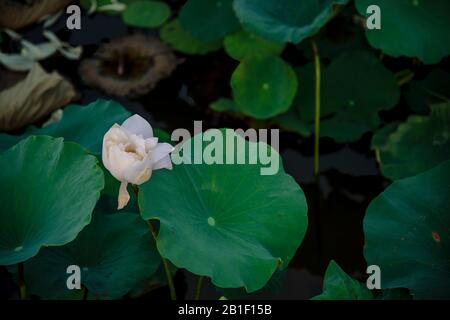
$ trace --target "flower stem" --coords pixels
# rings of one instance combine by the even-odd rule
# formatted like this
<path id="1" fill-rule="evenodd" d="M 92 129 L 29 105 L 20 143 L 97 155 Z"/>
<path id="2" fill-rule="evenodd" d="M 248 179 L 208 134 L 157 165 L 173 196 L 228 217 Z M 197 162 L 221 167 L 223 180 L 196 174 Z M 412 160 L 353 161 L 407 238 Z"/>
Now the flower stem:
<path id="1" fill-rule="evenodd" d="M 19 262 L 17 266 L 18 268 L 19 287 L 19 294 L 20 300 L 26 300 L 26 288 L 24 274 L 24 265 L 22 261 L 20 264 Z"/>
<path id="2" fill-rule="evenodd" d="M 316 42 L 313 39 L 311 43 L 314 55 L 315 69 L 315 129 L 314 152 L 314 174 L 316 178 L 319 176 L 319 155 L 320 123 L 320 119 L 321 97 L 321 66 L 319 52 Z"/>
<path id="3" fill-rule="evenodd" d="M 166 276 L 170 291 L 170 295 L 172 300 L 177 300 L 176 292 L 172 276 L 167 259 L 161 256 Z M 146 221 L 147 224 L 150 230 L 156 245 L 157 236 L 153 226 L 150 221 Z"/>
<path id="4" fill-rule="evenodd" d="M 170 295 L 172 300 L 177 300 L 176 292 L 171 272 L 169 266 L 168 262 L 165 258 L 160 255 L 164 268 L 166 276 L 170 291 Z M 146 223 L 149 228 L 156 245 L 157 241 L 157 236 L 154 228 L 150 221 L 145 220 Z M 139 191 L 138 186 L 134 185 L 132 185 L 132 189 L 136 196 L 137 199 L 138 197 Z"/>
<path id="5" fill-rule="evenodd" d="M 197 283 L 195 298 L 195 300 L 200 300 L 201 293 L 203 286 L 204 277 L 203 276 L 199 276 Z"/>

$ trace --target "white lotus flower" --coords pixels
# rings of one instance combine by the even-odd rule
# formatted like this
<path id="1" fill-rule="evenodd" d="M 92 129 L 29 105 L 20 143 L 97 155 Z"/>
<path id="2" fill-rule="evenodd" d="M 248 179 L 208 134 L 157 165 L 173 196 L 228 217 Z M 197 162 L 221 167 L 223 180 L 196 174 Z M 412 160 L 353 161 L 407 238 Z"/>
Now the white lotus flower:
<path id="1" fill-rule="evenodd" d="M 139 185 L 149 180 L 153 170 L 162 169 L 172 169 L 172 163 L 170 158 L 170 154 L 174 149 L 169 143 L 158 143 L 158 138 L 153 137 L 153 131 L 151 125 L 144 119 L 138 115 L 134 115 L 126 120 L 122 125 L 115 124 L 105 135 L 103 141 L 102 160 L 104 165 L 115 178 L 121 182 L 118 199 L 118 208 L 119 210 L 126 206 L 130 198 L 127 188 L 128 183 Z"/>

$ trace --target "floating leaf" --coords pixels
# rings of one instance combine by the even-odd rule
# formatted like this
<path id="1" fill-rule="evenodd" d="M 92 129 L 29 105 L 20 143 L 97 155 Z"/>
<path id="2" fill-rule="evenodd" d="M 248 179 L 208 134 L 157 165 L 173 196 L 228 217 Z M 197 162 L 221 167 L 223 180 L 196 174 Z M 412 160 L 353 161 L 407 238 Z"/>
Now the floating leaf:
<path id="1" fill-rule="evenodd" d="M 266 40 L 260 37 L 242 30 L 240 31 L 226 36 L 224 40 L 224 46 L 225 50 L 229 56 L 239 61 L 251 56 L 256 55 L 280 55 L 286 45 Z"/>
<path id="2" fill-rule="evenodd" d="M 134 1 L 128 5 L 123 13 L 123 18 L 125 23 L 131 26 L 143 28 L 155 28 L 161 25 L 170 17 L 171 11 L 170 7 L 166 3 L 159 1 Z"/>
<path id="3" fill-rule="evenodd" d="M 248 293 L 263 288 L 280 265 L 287 266 L 304 237 L 307 226 L 307 205 L 303 192 L 293 179 L 285 173 L 281 167 L 275 175 L 261 175 L 262 164 L 231 164 L 225 165 L 204 163 L 176 165 L 172 171 L 163 171 L 155 172 L 151 180 L 140 187 L 139 205 L 143 219 L 159 219 L 160 229 L 157 239 L 157 247 L 162 256 L 168 259 L 177 267 L 187 269 L 193 273 L 210 277 L 215 285 L 225 288 L 245 287 Z M 247 156 L 240 151 L 238 155 L 251 160 L 256 154 L 256 143 L 247 141 L 231 131 L 224 155 L 236 161 L 236 144 L 241 143 L 248 152 Z M 196 144 L 202 145 L 203 133 L 195 136 L 185 144 L 189 147 Z M 197 158 L 202 151 L 194 149 L 191 156 L 183 153 L 185 160 Z M 225 130 L 216 130 L 215 134 L 225 137 Z M 279 159 L 279 155 L 272 149 L 274 159 Z M 261 143 L 260 148 L 267 149 L 267 145 Z M 248 194 L 242 192 L 242 188 L 248 190 Z M 203 143 L 203 150 L 209 143 Z M 223 145 L 217 150 L 222 152 Z"/>
<path id="4" fill-rule="evenodd" d="M 304 0 L 300 1 L 296 0 L 234 0 L 234 8 L 239 19 L 246 29 L 269 40 L 280 42 L 284 42 L 299 43 L 303 40 L 317 33 L 327 22 L 333 16 L 333 4 L 346 4 L 349 0 Z"/>
<path id="5" fill-rule="evenodd" d="M 417 57 L 427 64 L 432 64 L 437 63 L 444 57 L 450 54 L 450 41 L 447 41 L 450 24 L 448 17 L 448 12 L 450 12 L 450 2 L 446 0 L 422 1 L 424 0 L 400 0 L 396 1 L 388 0 L 356 0 L 356 6 L 361 15 L 366 16 L 366 10 L 371 5 L 376 5 L 380 7 L 381 13 L 381 29 L 367 30 L 366 35 L 370 44 L 374 47 L 381 50 L 387 54 L 396 57 L 402 56 L 413 57 Z"/>
<path id="6" fill-rule="evenodd" d="M 416 299 L 450 299 L 450 252 L 448 247 L 450 224 L 450 201 L 450 162 L 448 161 L 432 169 L 412 177 L 396 181 L 389 187 L 369 205 L 364 221 L 364 228 L 366 243 L 364 253 L 368 264 L 378 265 L 382 271 L 382 288 L 409 288 Z"/>
<path id="7" fill-rule="evenodd" d="M 36 255 L 42 246 L 54 246 L 63 245 L 73 240 L 82 229 L 90 222 L 92 211 L 99 197 L 104 184 L 103 174 L 94 156 L 87 155 L 85 150 L 76 144 L 63 142 L 63 139 L 57 139 L 43 136 L 39 137 L 31 136 L 0 155 L 0 167 L 6 169 L 0 171 L 0 199 L 2 206 L 0 217 L 0 265 L 10 265 L 24 261 Z"/>
<path id="8" fill-rule="evenodd" d="M 187 31 L 182 27 L 178 19 L 176 19 L 168 23 L 167 23 L 162 27 L 160 36 L 162 40 L 173 48 L 181 52 L 192 55 L 197 54 L 202 55 L 211 52 L 219 50 L 223 44 L 220 41 L 211 43 L 203 42 L 195 38 Z"/>
<path id="9" fill-rule="evenodd" d="M 296 95 L 298 82 L 297 77 L 293 69 L 279 57 L 271 56 L 255 56 L 241 62 L 233 74 L 231 80 L 231 85 L 233 92 L 234 99 L 240 111 L 247 115 L 261 119 L 266 119 L 276 115 L 287 111 L 291 105 Z"/>
<path id="10" fill-rule="evenodd" d="M 390 134 L 385 144 L 378 147 L 380 152 L 381 170 L 383 175 L 393 180 L 399 179 L 418 174 L 431 168 L 446 160 L 450 159 L 450 103 L 432 106 L 432 112 L 430 116 L 412 116 L 404 123 L 399 125 L 396 131 Z"/>
<path id="11" fill-rule="evenodd" d="M 236 31 L 240 28 L 239 22 L 236 17 L 232 7 L 233 0 L 188 0 L 179 13 L 179 19 L 182 26 L 193 36 L 199 40 L 205 42 L 214 42 L 219 41 L 227 34 Z"/>
<path id="12" fill-rule="evenodd" d="M 121 123 L 130 116 L 130 113 L 115 101 L 98 100 L 87 106 L 71 105 L 65 108 L 61 121 L 47 126 L 43 128 L 30 127 L 23 136 L 12 136 L 4 134 L 0 134 L 0 150 L 10 147 L 13 144 L 30 135 L 48 135 L 56 137 L 62 137 L 68 141 L 73 141 L 82 145 L 94 154 L 100 154 L 102 149 L 103 135 L 108 131 L 110 127 L 116 123 Z"/>
<path id="13" fill-rule="evenodd" d="M 0 126 L 0 130 L 7 131 L 18 129 L 35 122 L 44 119 L 54 111 L 66 105 L 74 99 L 76 95 L 75 90 L 72 85 L 56 72 L 50 74 L 41 68 L 39 64 L 34 64 L 32 69 L 23 80 L 11 87 L 0 92 Z"/>
<path id="14" fill-rule="evenodd" d="M 373 295 L 369 289 L 363 284 L 352 278 L 344 272 L 336 262 L 332 260 L 329 264 L 326 271 L 324 279 L 323 292 L 322 294 L 312 298 L 312 300 L 373 300 Z"/>
<path id="15" fill-rule="evenodd" d="M 160 263 L 160 258 L 148 228 L 139 215 L 132 213 L 104 214 L 96 212 L 91 223 L 83 229 L 75 240 L 65 246 L 46 248 L 42 249 L 37 256 L 26 262 L 24 266 L 25 281 L 28 291 L 44 299 L 66 299 L 71 297 L 72 291 L 67 288 L 66 282 L 70 274 L 66 273 L 68 266 L 75 265 L 81 268 L 81 284 L 88 289 L 88 294 L 100 299 L 119 299 L 141 281 L 150 278 L 156 271 Z"/>
<path id="16" fill-rule="evenodd" d="M 391 108 L 396 105 L 400 97 L 400 91 L 393 74 L 373 55 L 364 51 L 346 52 L 337 58 L 326 68 L 322 72 L 321 103 L 321 136 L 328 136 L 339 142 L 357 141 L 365 132 L 373 131 L 380 123 L 378 111 Z M 298 69 L 299 87 L 299 93 L 296 98 L 294 104 L 300 120 L 313 128 L 315 113 L 315 91 L 314 82 L 315 76 L 314 65 L 310 64 Z"/>

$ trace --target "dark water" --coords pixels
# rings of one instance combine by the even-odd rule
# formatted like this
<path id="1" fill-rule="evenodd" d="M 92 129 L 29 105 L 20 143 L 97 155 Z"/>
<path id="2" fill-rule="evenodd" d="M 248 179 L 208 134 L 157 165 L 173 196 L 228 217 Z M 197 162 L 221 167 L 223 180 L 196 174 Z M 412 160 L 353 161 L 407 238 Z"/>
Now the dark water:
<path id="1" fill-rule="evenodd" d="M 365 135 L 359 142 L 352 144 L 337 144 L 329 139 L 321 139 L 320 176 L 318 185 L 313 175 L 313 142 L 311 138 L 306 139 L 292 133 L 282 133 L 280 137 L 280 149 L 286 171 L 294 177 L 306 194 L 309 210 L 309 227 L 303 242 L 285 274 L 272 285 L 270 290 L 264 290 L 248 298 L 291 299 L 308 299 L 322 291 L 322 276 L 330 260 L 334 259 L 349 274 L 360 280 L 365 278 L 366 263 L 363 256 L 363 247 L 364 241 L 362 223 L 366 209 L 371 200 L 385 188 L 387 183 L 380 175 L 374 153 L 370 151 L 370 135 Z M 200 57 L 189 57 L 176 53 L 179 58 L 184 60 L 171 77 L 163 81 L 149 94 L 137 100 L 117 98 L 127 109 L 148 119 L 152 125 L 170 131 L 176 128 L 186 128 L 193 131 L 193 120 L 202 120 L 204 129 L 213 127 L 248 128 L 250 122 L 211 112 L 207 106 L 217 98 L 230 96 L 229 79 L 237 63 L 222 52 Z M 90 32 L 78 31 L 70 33 L 64 29 L 64 20 L 60 21 L 53 29 L 57 30 L 60 37 L 69 40 L 73 45 L 81 44 L 85 46 L 84 56 L 88 57 L 94 52 L 100 42 L 134 32 L 123 25 L 120 19 L 103 15 L 95 15 L 84 19 L 82 26 Z M 80 92 L 80 104 L 87 104 L 99 98 L 114 98 L 82 85 L 77 72 L 78 62 L 69 62 L 61 57 L 54 57 L 42 63 L 47 70 L 56 70 L 71 79 Z M 178 293 L 180 297 L 193 298 L 197 277 L 181 270 L 175 278 Z M 216 299 L 225 293 L 216 290 L 210 283 L 205 282 L 202 298 Z M 285 54 L 287 59 L 294 64 L 302 62 L 301 54 L 294 48 L 288 48 Z M 165 287 L 141 297 L 142 299 L 151 298 L 164 299 L 169 296 Z M 26 36 L 34 42 L 40 41 L 40 28 L 27 30 Z M 0 278 L 3 282 L 2 287 L 7 287 L 3 269 Z M 396 111 L 400 119 L 407 115 L 401 109 Z"/>

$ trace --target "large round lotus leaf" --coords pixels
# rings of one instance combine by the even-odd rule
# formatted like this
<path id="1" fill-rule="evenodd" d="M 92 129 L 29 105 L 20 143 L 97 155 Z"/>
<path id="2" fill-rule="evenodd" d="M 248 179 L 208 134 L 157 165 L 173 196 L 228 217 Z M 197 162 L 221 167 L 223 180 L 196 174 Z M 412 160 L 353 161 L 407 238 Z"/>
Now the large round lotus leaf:
<path id="1" fill-rule="evenodd" d="M 387 54 L 396 57 L 402 56 L 417 57 L 427 64 L 431 64 L 439 62 L 442 58 L 450 54 L 450 41 L 448 41 L 448 31 L 450 27 L 450 21 L 448 17 L 448 12 L 450 12 L 450 2 L 446 0 L 435 0 L 431 1 L 417 0 L 356 0 L 356 6 L 358 10 L 362 15 L 366 16 L 366 10 L 371 5 L 378 5 L 381 11 L 381 29 L 367 30 L 366 34 L 369 42 L 374 47 L 381 50 Z"/>
<path id="2" fill-rule="evenodd" d="M 155 172 L 150 181 L 140 186 L 139 203 L 143 219 L 159 219 L 160 229 L 157 239 L 157 247 L 162 256 L 168 259 L 177 267 L 184 268 L 196 274 L 211 277 L 213 283 L 219 287 L 226 288 L 246 287 L 247 292 L 252 292 L 263 287 L 280 266 L 287 266 L 304 237 L 307 226 L 307 204 L 302 190 L 293 179 L 283 171 L 279 155 L 272 149 L 268 149 L 266 144 L 260 143 L 261 152 L 271 151 L 274 160 L 280 160 L 280 169 L 275 175 L 261 175 L 260 169 L 269 165 L 249 164 L 248 160 L 257 154 L 256 143 L 246 141 L 228 128 L 228 139 L 216 149 L 217 154 L 225 149 L 224 153 L 229 160 L 243 157 L 247 164 L 188 164 L 176 165 L 172 171 L 163 170 Z M 201 155 L 202 151 L 197 148 L 190 150 L 188 146 L 202 145 L 202 138 L 208 139 L 203 133 L 195 136 L 184 145 L 183 156 L 185 160 L 192 160 Z M 215 136 L 214 141 L 220 141 L 225 135 L 225 130 L 208 131 Z M 215 154 L 210 143 L 204 141 L 203 146 L 206 154 Z M 241 148 L 237 148 L 238 143 L 248 151 L 246 157 Z"/>
<path id="3" fill-rule="evenodd" d="M 163 24 L 169 17 L 171 13 L 171 9 L 166 3 L 159 1 L 136 1 L 127 5 L 126 9 L 123 13 L 124 22 L 128 25 L 136 27 L 147 28 L 154 28 L 159 26 Z"/>
<path id="4" fill-rule="evenodd" d="M 390 134 L 384 146 L 378 146 L 381 164 L 381 170 L 383 175 L 393 180 L 415 175 L 431 168 L 446 160 L 450 159 L 450 103 L 432 106 L 432 112 L 430 116 L 412 116 L 404 123 L 400 125 L 395 132 Z"/>
<path id="5" fill-rule="evenodd" d="M 450 73 L 439 69 L 434 69 L 425 79 L 412 82 L 406 96 L 407 101 L 412 110 L 419 113 L 429 114 L 430 106 L 437 103 L 448 101 L 450 100 Z"/>
<path id="6" fill-rule="evenodd" d="M 90 222 L 92 212 L 103 188 L 104 182 L 102 170 L 98 167 L 96 158 L 87 154 L 85 150 L 74 143 L 64 143 L 62 138 L 42 137 L 31 136 L 0 155 L 0 200 L 2 207 L 0 214 L 0 265 L 8 265 L 24 261 L 37 254 L 41 246 L 54 246 L 63 245 L 73 240 L 82 229 Z"/>
<path id="7" fill-rule="evenodd" d="M 344 272 L 336 262 L 332 260 L 329 264 L 324 277 L 323 293 L 312 298 L 312 300 L 371 300 L 374 298 L 372 292 L 363 284 L 352 278 Z"/>
<path id="8" fill-rule="evenodd" d="M 281 42 L 286 42 L 299 43 L 303 40 L 317 33 L 326 23 L 333 14 L 333 4 L 346 4 L 349 0 L 249 0 L 234 0 L 234 8 L 239 19 L 246 29 L 269 40 Z"/>
<path id="9" fill-rule="evenodd" d="M 325 120 L 321 121 L 321 136 L 328 136 L 338 141 L 356 141 L 366 132 L 372 131 L 379 125 L 380 121 L 377 113 L 381 110 L 388 109 L 396 105 L 400 97 L 400 91 L 394 75 L 373 55 L 364 51 L 350 51 L 339 56 L 326 68 L 322 69 L 321 98 L 321 117 Z M 298 69 L 299 87 L 299 93 L 294 101 L 294 105 L 301 121 L 313 126 L 315 114 L 315 72 L 314 65 L 310 64 Z"/>
<path id="10" fill-rule="evenodd" d="M 450 299 L 450 252 L 449 247 L 450 213 L 450 162 L 448 161 L 430 170 L 412 177 L 396 181 L 370 204 L 364 220 L 364 227 L 366 242 L 364 254 L 368 263 L 378 265 L 382 272 L 381 282 L 382 288 L 409 288 L 414 297 L 420 299 Z"/>
<path id="11" fill-rule="evenodd" d="M 188 0 L 179 13 L 179 19 L 182 26 L 197 39 L 206 42 L 212 42 L 219 41 L 228 33 L 236 31 L 241 27 L 236 17 L 232 7 L 233 0 Z"/>
<path id="12" fill-rule="evenodd" d="M 226 36 L 224 40 L 224 46 L 225 50 L 229 56 L 239 61 L 254 55 L 280 55 L 286 45 L 266 40 L 260 37 L 242 30 L 240 31 Z"/>
<path id="13" fill-rule="evenodd" d="M 196 54 L 202 55 L 211 52 L 216 51 L 221 48 L 222 44 L 221 41 L 216 42 L 203 42 L 195 38 L 187 31 L 182 27 L 178 19 L 176 19 L 166 24 L 161 28 L 160 35 L 162 40 L 174 49 L 184 53 L 193 55 Z"/>
<path id="14" fill-rule="evenodd" d="M 0 151 L 4 150 L 24 138 L 31 135 L 47 135 L 57 137 L 62 137 L 67 141 L 77 142 L 96 155 L 101 153 L 103 137 L 109 128 L 116 123 L 122 123 L 131 114 L 118 103 L 113 101 L 98 100 L 86 106 L 72 105 L 65 108 L 61 121 L 49 125 L 43 128 L 30 127 L 23 136 L 12 136 L 4 134 L 0 134 Z"/>
<path id="15" fill-rule="evenodd" d="M 68 278 L 71 274 L 66 273 L 68 266 L 75 265 L 79 267 L 81 272 L 81 284 L 88 289 L 89 296 L 101 299 L 119 299 L 142 280 L 151 278 L 158 268 L 160 261 L 160 257 L 157 251 L 152 237 L 146 224 L 137 213 L 122 213 L 110 214 L 94 213 L 92 221 L 78 236 L 74 241 L 64 246 L 51 248 L 45 248 L 35 257 L 26 262 L 24 266 L 25 282 L 29 293 L 37 295 L 45 299 L 68 299 L 74 292 L 68 289 L 66 283 Z"/>
<path id="16" fill-rule="evenodd" d="M 231 80 L 231 85 L 235 101 L 240 111 L 249 116 L 261 119 L 266 119 L 276 115 L 287 111 L 291 105 L 296 95 L 298 83 L 297 77 L 293 69 L 279 57 L 271 56 L 254 56 L 241 62 L 233 74 Z"/>

